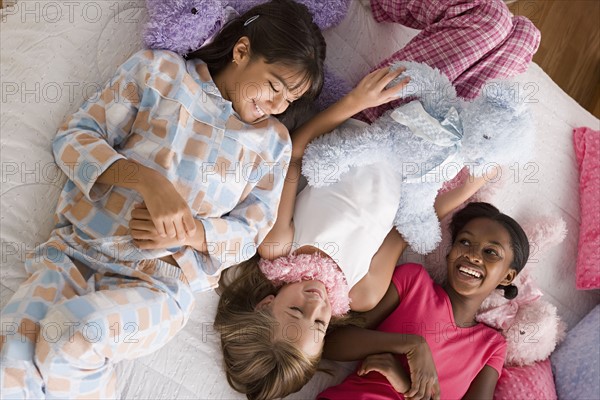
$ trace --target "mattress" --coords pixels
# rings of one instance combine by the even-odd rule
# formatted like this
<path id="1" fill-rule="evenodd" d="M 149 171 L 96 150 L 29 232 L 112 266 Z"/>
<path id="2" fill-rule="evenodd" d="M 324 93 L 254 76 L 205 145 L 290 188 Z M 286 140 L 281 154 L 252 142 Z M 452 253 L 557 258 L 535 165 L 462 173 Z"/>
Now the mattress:
<path id="1" fill-rule="evenodd" d="M 64 118 L 73 112 L 109 78 L 118 65 L 142 47 L 140 33 L 146 14 L 143 1 L 113 2 L 43 2 L 22 0 L 2 11 L 0 67 L 2 101 L 0 105 L 0 157 L 2 162 L 1 215 L 0 305 L 4 306 L 25 275 L 23 264 L 26 251 L 47 240 L 53 224 L 52 214 L 65 179 L 53 162 L 51 141 Z M 515 79 L 518 87 L 527 90 L 537 125 L 537 149 L 531 165 L 518 166 L 519 176 L 496 192 L 494 203 L 504 211 L 518 218 L 534 211 L 560 215 L 567 223 L 569 234 L 561 246 L 539 255 L 534 275 L 546 298 L 556 305 L 562 318 L 571 328 L 600 301 L 598 291 L 575 291 L 575 268 L 579 218 L 577 173 L 571 138 L 572 128 L 582 126 L 600 129 L 600 122 L 566 94 L 536 65 L 532 64 L 527 72 Z M 246 398 L 230 388 L 223 373 L 218 338 L 212 327 L 218 296 L 214 291 L 196 295 L 197 306 L 185 329 L 161 350 L 149 356 L 118 364 L 118 385 L 122 398 L 207 399 L 225 399 Z M 339 26 L 324 33 L 328 44 L 328 65 L 340 76 L 354 84 L 380 60 L 388 56 L 408 42 L 416 31 L 398 25 L 374 23 L 365 1 L 353 1 L 346 18 Z M 288 397 L 292 399 L 312 398 L 322 389 L 343 379 L 353 365 L 324 361 L 323 366 L 332 370 L 332 374 L 320 373 L 301 391 Z"/>

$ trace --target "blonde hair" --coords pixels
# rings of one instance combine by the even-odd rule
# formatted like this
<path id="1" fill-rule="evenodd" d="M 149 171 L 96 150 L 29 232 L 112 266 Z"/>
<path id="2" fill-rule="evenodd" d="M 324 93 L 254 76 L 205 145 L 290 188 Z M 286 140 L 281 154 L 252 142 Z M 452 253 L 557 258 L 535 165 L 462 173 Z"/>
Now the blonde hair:
<path id="1" fill-rule="evenodd" d="M 237 266 L 237 270 L 227 271 L 221 279 L 223 287 L 214 324 L 215 328 L 221 334 L 221 345 L 224 358 L 225 370 L 229 384 L 236 390 L 246 394 L 247 398 L 261 400 L 283 397 L 299 390 L 308 382 L 315 373 L 320 359 L 320 354 L 314 357 L 309 357 L 291 343 L 275 339 L 275 330 L 278 324 L 276 319 L 266 311 L 256 310 L 256 305 L 267 296 L 277 294 L 277 289 L 262 273 L 258 267 L 258 257 L 257 256 Z M 237 275 L 228 283 L 232 273 Z"/>

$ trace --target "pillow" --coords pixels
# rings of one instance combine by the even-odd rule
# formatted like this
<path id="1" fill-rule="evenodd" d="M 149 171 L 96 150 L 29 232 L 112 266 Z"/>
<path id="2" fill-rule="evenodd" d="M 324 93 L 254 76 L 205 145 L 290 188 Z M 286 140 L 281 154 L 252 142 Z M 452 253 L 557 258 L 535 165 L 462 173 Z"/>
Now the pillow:
<path id="1" fill-rule="evenodd" d="M 557 394 L 552 372 L 550 358 L 527 366 L 517 367 L 504 367 L 496 387 L 494 395 L 494 400 L 527 400 L 525 399 L 537 400 L 541 399 L 548 400 L 557 400 Z"/>
<path id="2" fill-rule="evenodd" d="M 600 392 L 600 340 L 600 305 L 598 305 L 573 328 L 568 332 L 565 340 L 551 356 L 552 364 L 558 396 L 562 399 L 597 399 Z"/>
<path id="3" fill-rule="evenodd" d="M 600 288 L 600 132 L 587 128 L 576 128 L 573 133 L 574 147 L 580 175 L 579 185 L 581 218 L 580 227 L 576 276 L 576 288 L 581 289 L 595 289 Z"/>

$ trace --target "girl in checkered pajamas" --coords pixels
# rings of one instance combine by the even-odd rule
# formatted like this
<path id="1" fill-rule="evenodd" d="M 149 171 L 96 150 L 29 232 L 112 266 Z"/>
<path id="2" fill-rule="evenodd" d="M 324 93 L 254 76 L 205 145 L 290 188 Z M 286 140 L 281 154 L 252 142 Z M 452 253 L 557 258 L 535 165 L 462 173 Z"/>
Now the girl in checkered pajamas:
<path id="1" fill-rule="evenodd" d="M 56 225 L 49 240 L 35 249 L 25 263 L 30 275 L 2 311 L 1 393 L 8 398 L 117 398 L 114 365 L 118 361 L 146 355 L 162 347 L 186 324 L 194 304 L 194 293 L 215 287 L 222 269 L 251 257 L 274 223 L 292 146 L 287 129 L 274 118 L 302 98 L 314 98 L 322 88 L 325 41 L 307 9 L 289 0 L 282 0 L 258 6 L 227 24 L 211 44 L 183 58 L 169 51 L 140 51 L 125 62 L 97 96 L 90 99 L 60 127 L 53 146 L 56 161 L 68 178 L 56 210 Z"/>

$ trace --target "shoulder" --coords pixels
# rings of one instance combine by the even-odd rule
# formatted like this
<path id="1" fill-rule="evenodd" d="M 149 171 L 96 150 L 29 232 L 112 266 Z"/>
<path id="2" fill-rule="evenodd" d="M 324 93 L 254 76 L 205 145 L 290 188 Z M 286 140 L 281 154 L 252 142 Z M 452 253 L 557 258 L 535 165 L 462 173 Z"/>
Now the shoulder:
<path id="1" fill-rule="evenodd" d="M 492 347 L 500 349 L 506 348 L 507 346 L 506 338 L 497 330 L 485 324 L 481 323 L 481 336 L 485 342 L 489 343 Z"/>
<path id="2" fill-rule="evenodd" d="M 393 276 L 393 281 L 398 290 L 399 294 L 402 293 L 406 294 L 410 290 L 412 290 L 418 287 L 420 288 L 429 286 L 433 286 L 433 281 L 426 270 L 421 264 L 413 263 L 407 263 L 396 266 Z"/>
<path id="3" fill-rule="evenodd" d="M 416 281 L 420 281 L 424 280 L 427 281 L 431 281 L 429 274 L 421 264 L 413 263 L 406 263 L 397 266 L 394 272 L 394 279 L 407 280 Z"/>
<path id="4" fill-rule="evenodd" d="M 167 50 L 145 49 L 137 52 L 133 54 L 131 58 L 134 58 L 142 60 L 146 60 L 150 62 L 161 60 L 169 60 L 173 62 L 178 63 L 185 64 L 185 59 L 177 53 Z"/>
<path id="5" fill-rule="evenodd" d="M 168 73 L 172 70 L 177 70 L 181 68 L 185 68 L 185 60 L 179 55 L 171 51 L 165 50 L 158 50 L 144 49 L 146 50 L 141 50 L 135 53 L 123 64 L 126 69 L 131 69 L 127 67 L 139 66 L 143 66 L 150 71 L 161 70 Z"/>

